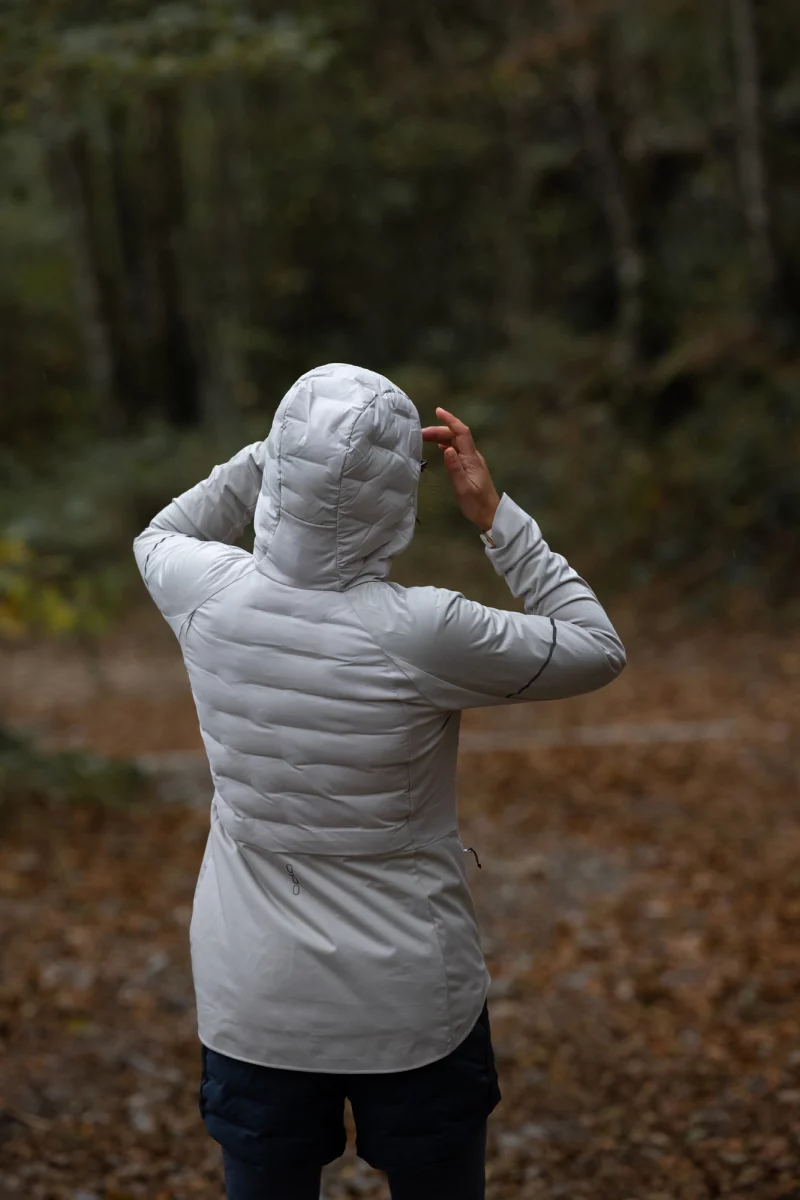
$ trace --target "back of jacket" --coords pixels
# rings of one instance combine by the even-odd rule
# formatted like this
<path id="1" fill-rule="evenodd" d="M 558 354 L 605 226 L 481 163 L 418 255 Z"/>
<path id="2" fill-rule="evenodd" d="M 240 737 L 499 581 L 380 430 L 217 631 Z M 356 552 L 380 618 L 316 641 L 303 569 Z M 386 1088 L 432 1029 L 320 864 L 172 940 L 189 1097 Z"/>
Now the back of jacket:
<path id="1" fill-rule="evenodd" d="M 454 829 L 453 765 L 457 741 L 457 722 L 429 703 L 381 644 L 381 631 L 395 621 L 393 588 L 387 583 L 357 586 L 342 592 L 300 590 L 272 580 L 253 568 L 246 570 L 195 612 L 183 635 L 182 647 L 215 784 L 217 810 L 227 830 L 238 840 L 270 850 L 323 855 L 389 854 L 412 849 Z M 364 618 L 376 624 L 372 633 Z"/>
<path id="2" fill-rule="evenodd" d="M 413 536 L 421 450 L 419 418 L 409 399 L 382 376 L 337 363 L 304 375 L 281 402 L 269 438 L 246 449 L 159 514 L 134 544 L 146 585 L 180 641 L 214 782 L 211 829 L 195 897 L 191 936 L 200 1037 L 211 1048 L 249 1061 L 308 1070 L 381 1071 L 405 1069 L 446 1055 L 466 1035 L 481 1009 L 488 985 L 458 832 L 454 782 L 460 712 L 463 708 L 567 696 L 601 687 L 617 675 L 626 661 L 619 639 L 591 589 L 544 541 L 536 522 L 504 495 L 491 532 L 497 547 L 486 552 L 524 606 L 524 613 L 487 608 L 446 589 L 399 587 L 386 579 L 392 559 Z M 253 556 L 231 545 L 252 518 L 257 531 Z"/>

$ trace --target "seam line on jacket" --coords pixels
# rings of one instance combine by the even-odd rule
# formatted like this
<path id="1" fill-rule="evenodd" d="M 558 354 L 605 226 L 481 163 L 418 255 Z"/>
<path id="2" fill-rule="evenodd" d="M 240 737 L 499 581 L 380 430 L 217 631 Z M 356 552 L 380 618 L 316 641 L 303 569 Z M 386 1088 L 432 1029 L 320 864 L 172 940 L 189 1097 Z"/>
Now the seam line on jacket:
<path id="1" fill-rule="evenodd" d="M 262 850 L 266 853 L 279 857 L 290 853 L 297 859 L 309 858 L 327 860 L 375 858 L 388 859 L 412 858 L 419 853 L 450 837 L 459 837 L 459 831 L 457 827 L 436 835 L 424 842 L 395 850 L 377 852 L 373 850 L 363 852 L 346 851 L 292 850 L 288 851 L 284 848 L 266 845 L 260 841 L 249 839 L 238 832 L 234 834 L 222 823 L 227 833 L 236 843 Z M 296 826 L 289 822 L 268 821 L 264 822 L 263 818 L 245 817 L 241 821 L 267 823 L 296 832 Z M 214 802 L 218 798 L 225 807 L 232 811 L 231 807 L 218 792 Z M 216 820 L 220 820 L 218 812 Z"/>
<path id="2" fill-rule="evenodd" d="M 150 559 L 159 546 L 172 535 L 169 531 L 164 533 L 164 535 L 149 551 L 146 557 L 141 572 L 145 583 L 147 586 L 147 572 Z"/>
<path id="3" fill-rule="evenodd" d="M 289 404 L 284 411 L 276 436 L 274 454 L 270 454 L 271 447 L 265 450 L 265 460 L 262 472 L 262 488 L 269 464 L 270 456 L 274 459 L 277 484 L 277 502 L 275 516 L 275 523 L 269 532 L 264 553 L 257 566 L 258 570 L 261 562 L 267 559 L 271 545 L 277 533 L 283 514 L 283 479 L 281 465 L 281 452 L 291 404 Z M 253 512 L 253 517 L 258 506 L 258 497 Z M 271 437 L 271 433 L 265 441 L 269 444 Z M 266 494 L 269 498 L 269 490 Z M 259 488 L 259 498 L 261 493 Z"/>
<path id="4" fill-rule="evenodd" d="M 407 814 L 403 824 L 409 826 L 411 813 L 411 777 L 410 773 L 411 751 L 410 729 L 405 714 L 406 706 L 393 679 L 392 688 L 398 702 L 403 710 L 404 716 L 406 749 Z M 384 649 L 362 620 L 346 592 L 342 590 L 341 594 L 359 626 L 388 663 L 392 666 L 397 667 L 395 661 Z M 400 673 L 405 676 L 405 671 Z"/>
<path id="5" fill-rule="evenodd" d="M 448 1046 L 448 1055 L 453 1049 L 453 1031 L 451 998 L 446 957 L 436 913 L 429 892 L 424 883 L 418 860 L 418 852 L 414 851 L 411 856 L 414 873 L 421 891 L 427 903 L 430 921 L 439 950 L 442 966 L 442 977 L 444 985 L 444 995 L 446 1011 Z"/>
<path id="6" fill-rule="evenodd" d="M 412 687 L 417 694 L 427 705 L 431 705 L 435 709 L 439 709 L 417 684 L 409 672 L 403 668 L 402 662 L 387 651 L 361 618 L 347 592 L 342 591 L 341 595 L 345 598 L 359 624 L 371 641 L 390 664 L 396 668 Z"/>
<path id="7" fill-rule="evenodd" d="M 178 635 L 179 644 L 184 634 L 185 630 L 188 634 L 188 628 L 197 612 L 212 599 L 227 588 L 245 578 L 250 574 L 257 570 L 255 564 L 235 579 L 223 584 L 200 602 L 186 617 L 180 628 Z"/>
<path id="8" fill-rule="evenodd" d="M 426 705 L 439 712 L 461 712 L 461 708 L 447 707 L 434 701 L 416 681 L 411 673 L 412 670 L 417 670 L 426 677 L 447 688 L 468 696 L 480 696 L 490 701 L 494 701 L 511 698 L 507 696 L 500 697 L 490 692 L 478 690 L 454 683 L 441 676 L 410 663 L 406 663 L 404 659 L 396 657 L 382 646 L 379 640 L 364 623 L 356 612 L 355 614 L 362 627 L 387 660 L 397 668 Z M 529 687 L 537 676 L 524 686 Z M 452 594 L 464 598 L 460 592 Z M 350 601 L 354 613 L 355 608 Z"/>
<path id="9" fill-rule="evenodd" d="M 526 684 L 515 692 L 509 694 L 504 698 L 509 699 L 518 696 L 534 683 L 541 675 L 550 662 L 553 655 L 557 640 L 557 627 L 554 618 L 550 616 L 553 634 L 549 652 L 545 661 L 539 669 Z"/>
<path id="10" fill-rule="evenodd" d="M 356 412 L 350 426 L 342 462 L 337 488 L 335 534 L 335 553 L 334 564 L 339 592 L 344 590 L 339 558 L 340 550 L 340 534 L 341 498 L 344 476 L 356 426 L 361 418 L 375 403 L 379 394 L 372 388 L 370 398 Z"/>

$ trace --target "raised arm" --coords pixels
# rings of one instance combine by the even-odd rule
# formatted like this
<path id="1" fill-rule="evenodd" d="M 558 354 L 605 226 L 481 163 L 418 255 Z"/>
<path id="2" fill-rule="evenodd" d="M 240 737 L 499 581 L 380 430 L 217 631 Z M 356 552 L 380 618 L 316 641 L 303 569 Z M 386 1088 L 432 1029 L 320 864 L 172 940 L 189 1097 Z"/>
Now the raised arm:
<path id="1" fill-rule="evenodd" d="M 214 467 L 209 477 L 194 486 L 175 499 L 155 516 L 145 532 L 154 530 L 180 534 L 204 541 L 215 541 L 230 544 L 240 537 L 252 517 L 260 490 L 265 459 L 265 443 L 261 441 L 245 447 L 226 463 Z"/>
<path id="2" fill-rule="evenodd" d="M 260 490 L 265 459 L 265 442 L 258 442 L 244 448 L 226 463 L 215 467 L 208 477 L 176 498 L 156 515 L 147 527 L 134 541 L 134 554 L 145 583 L 158 607 L 169 618 L 189 611 L 211 594 L 218 584 L 226 566 L 237 551 L 222 552 L 222 546 L 230 545 L 242 534 L 253 515 Z"/>
<path id="3" fill-rule="evenodd" d="M 495 570 L 504 577 L 514 595 L 523 598 L 525 613 L 486 607 L 454 592 L 435 588 L 416 588 L 395 596 L 397 611 L 381 623 L 375 614 L 365 614 L 376 639 L 430 701 L 444 710 L 565 697 L 595 690 L 614 680 L 626 664 L 623 644 L 594 592 L 561 555 L 550 549 L 536 521 L 505 495 L 499 499 L 483 458 L 478 454 L 467 426 L 440 408 L 446 425 L 423 430 L 424 439 L 440 444 L 461 510 L 487 537 L 487 554 Z"/>

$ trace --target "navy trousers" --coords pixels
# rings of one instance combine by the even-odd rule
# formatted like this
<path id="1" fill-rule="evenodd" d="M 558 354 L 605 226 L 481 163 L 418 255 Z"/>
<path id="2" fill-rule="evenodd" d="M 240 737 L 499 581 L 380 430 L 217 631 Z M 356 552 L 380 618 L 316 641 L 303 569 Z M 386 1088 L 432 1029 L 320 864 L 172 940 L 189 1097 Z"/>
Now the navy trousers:
<path id="1" fill-rule="evenodd" d="M 485 1200 L 485 1163 L 486 1129 L 485 1123 L 461 1148 L 456 1155 L 424 1167 L 389 1171 L 388 1180 L 392 1200 Z M 321 1168 L 312 1164 L 279 1168 L 267 1168 L 244 1162 L 223 1151 L 227 1200 L 319 1200 L 321 1184 Z"/>
<path id="2" fill-rule="evenodd" d="M 390 1073 L 346 1075 L 288 1070 L 247 1063 L 203 1047 L 199 1104 L 208 1132 L 223 1148 L 232 1197 L 250 1198 L 260 1186 L 266 1200 L 279 1195 L 279 1179 L 291 1178 L 297 1200 L 306 1194 L 300 1179 L 307 1172 L 307 1189 L 318 1185 L 320 1167 L 340 1156 L 345 1150 L 344 1103 L 349 1099 L 355 1119 L 358 1155 L 394 1180 L 394 1195 L 404 1195 L 404 1177 L 413 1172 L 419 1198 L 418 1182 L 428 1170 L 440 1188 L 443 1176 L 482 1177 L 486 1119 L 501 1099 L 494 1059 L 487 1005 L 466 1038 L 446 1057 L 418 1068 Z M 481 1194 L 472 1189 L 464 1197 Z"/>

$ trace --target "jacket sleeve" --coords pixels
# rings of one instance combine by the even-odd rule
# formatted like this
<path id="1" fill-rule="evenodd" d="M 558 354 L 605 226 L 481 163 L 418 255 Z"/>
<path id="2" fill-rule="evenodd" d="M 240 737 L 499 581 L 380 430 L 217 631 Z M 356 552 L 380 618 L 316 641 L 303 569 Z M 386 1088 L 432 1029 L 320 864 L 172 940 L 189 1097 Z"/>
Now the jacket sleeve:
<path id="1" fill-rule="evenodd" d="M 242 557 L 250 557 L 231 545 L 243 532 L 253 515 L 260 490 L 265 459 L 265 442 L 258 442 L 244 448 L 226 463 L 215 467 L 209 477 L 175 499 L 153 518 L 149 525 L 133 542 L 134 555 L 147 588 L 158 607 L 168 619 L 192 611 L 224 583 L 232 563 Z"/>
<path id="2" fill-rule="evenodd" d="M 374 636 L 429 701 L 446 710 L 567 697 L 600 689 L 618 676 L 626 662 L 624 646 L 595 594 L 560 554 L 550 550 L 536 521 L 504 494 L 490 532 L 497 548 L 485 551 L 496 571 L 505 578 L 513 595 L 524 598 L 524 613 L 495 609 L 469 600 L 459 593 L 433 588 L 408 589 L 400 618 L 385 622 L 383 630 L 375 626 Z"/>

